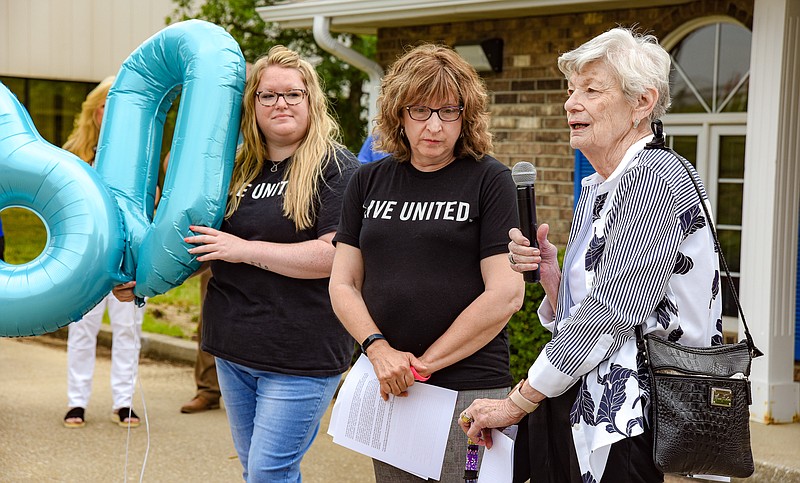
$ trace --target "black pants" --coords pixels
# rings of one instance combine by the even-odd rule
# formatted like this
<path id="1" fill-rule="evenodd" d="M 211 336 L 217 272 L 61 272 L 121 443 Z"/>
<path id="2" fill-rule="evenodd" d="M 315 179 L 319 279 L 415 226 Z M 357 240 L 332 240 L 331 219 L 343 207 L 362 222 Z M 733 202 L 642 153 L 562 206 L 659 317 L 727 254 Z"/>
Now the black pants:
<path id="1" fill-rule="evenodd" d="M 576 384 L 564 394 L 555 398 L 544 400 L 536 411 L 521 421 L 515 446 L 514 465 L 514 483 L 521 483 L 530 479 L 531 483 L 583 483 L 574 446 L 569 419 L 571 408 L 576 399 L 580 384 Z M 627 438 L 612 445 L 603 477 L 600 483 L 658 483 L 664 481 L 664 476 L 655 466 L 652 459 L 653 441 L 652 431 L 647 427 L 643 434 L 633 438 Z"/>

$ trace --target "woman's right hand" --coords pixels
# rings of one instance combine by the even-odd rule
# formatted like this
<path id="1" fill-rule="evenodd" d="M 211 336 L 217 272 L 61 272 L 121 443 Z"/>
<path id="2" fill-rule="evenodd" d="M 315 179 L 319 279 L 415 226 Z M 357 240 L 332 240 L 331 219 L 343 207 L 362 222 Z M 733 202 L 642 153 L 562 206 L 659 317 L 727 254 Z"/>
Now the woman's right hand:
<path id="1" fill-rule="evenodd" d="M 509 245 L 510 258 L 512 270 L 521 273 L 534 270 L 539 269 L 542 277 L 546 277 L 551 270 L 555 274 L 560 274 L 558 266 L 557 251 L 557 247 L 551 243 L 547 238 L 549 231 L 549 224 L 543 224 L 538 227 L 537 233 L 537 237 L 539 248 L 532 247 L 530 241 L 522 233 L 518 228 L 512 228 L 509 232 L 510 240 Z"/>
<path id="2" fill-rule="evenodd" d="M 413 354 L 395 350 L 384 340 L 378 340 L 369 346 L 367 353 L 376 375 L 380 383 L 380 392 L 383 400 L 387 402 L 389 394 L 400 397 L 407 397 L 407 388 L 414 384 L 414 377 L 409 367 L 419 362 Z"/>
<path id="3" fill-rule="evenodd" d="M 121 302 L 130 302 L 134 300 L 134 296 L 133 289 L 136 284 L 135 280 L 129 282 L 115 286 L 112 290 L 113 295 Z"/>

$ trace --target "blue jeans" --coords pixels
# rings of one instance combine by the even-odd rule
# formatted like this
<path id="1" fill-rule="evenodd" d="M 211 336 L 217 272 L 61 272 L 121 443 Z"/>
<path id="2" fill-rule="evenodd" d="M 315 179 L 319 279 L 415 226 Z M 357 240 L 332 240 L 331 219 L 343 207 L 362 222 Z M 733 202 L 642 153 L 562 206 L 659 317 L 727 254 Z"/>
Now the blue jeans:
<path id="1" fill-rule="evenodd" d="M 262 482 L 301 482 L 300 465 L 303 456 L 309 448 L 318 432 L 321 419 L 328 407 L 342 376 L 316 377 L 289 375 L 253 369 L 216 357 L 218 377 L 235 447 L 242 465 L 244 480 L 249 483 Z"/>

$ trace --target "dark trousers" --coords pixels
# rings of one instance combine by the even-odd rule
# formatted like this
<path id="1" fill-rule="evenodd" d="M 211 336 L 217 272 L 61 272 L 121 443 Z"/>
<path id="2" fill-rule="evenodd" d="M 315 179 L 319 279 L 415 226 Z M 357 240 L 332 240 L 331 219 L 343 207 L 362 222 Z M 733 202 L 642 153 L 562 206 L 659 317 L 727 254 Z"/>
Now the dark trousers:
<path id="1" fill-rule="evenodd" d="M 576 384 L 565 393 L 555 398 L 544 400 L 537 410 L 519 423 L 519 430 L 515 445 L 514 466 L 514 483 L 521 483 L 530 479 L 530 483 L 583 483 L 574 446 L 569 419 L 571 408 L 576 399 L 580 384 Z M 653 434 L 649 427 L 642 435 L 632 438 L 627 438 L 612 445 L 605 471 L 600 483 L 656 483 L 664 481 L 664 476 L 655 466 L 652 459 L 653 443 Z"/>
<path id="2" fill-rule="evenodd" d="M 217 374 L 216 365 L 214 356 L 202 350 L 202 306 L 207 290 L 207 286 L 211 276 L 211 271 L 207 270 L 200 275 L 201 309 L 198 321 L 197 333 L 198 339 L 198 347 L 197 356 L 195 364 L 195 380 L 197 388 L 196 396 L 200 396 L 213 403 L 218 403 L 221 396 Z"/>

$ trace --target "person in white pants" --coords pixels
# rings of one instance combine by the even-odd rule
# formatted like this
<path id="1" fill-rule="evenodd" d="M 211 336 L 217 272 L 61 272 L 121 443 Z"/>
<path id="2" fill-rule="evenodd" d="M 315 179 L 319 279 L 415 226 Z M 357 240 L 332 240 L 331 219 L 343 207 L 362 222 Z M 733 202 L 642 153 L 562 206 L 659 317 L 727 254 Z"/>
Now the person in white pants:
<path id="1" fill-rule="evenodd" d="M 112 349 L 111 384 L 113 403 L 112 421 L 116 422 L 123 427 L 138 427 L 139 419 L 132 409 L 132 402 L 140 352 L 141 330 L 145 307 L 137 307 L 134 302 L 120 302 L 110 293 L 80 320 L 69 325 L 68 348 L 68 405 L 70 409 L 64 419 L 64 426 L 70 428 L 83 427 L 85 423 L 84 411 L 90 399 L 96 355 L 97 336 L 101 325 L 104 312 L 108 309 L 112 332 Z"/>

